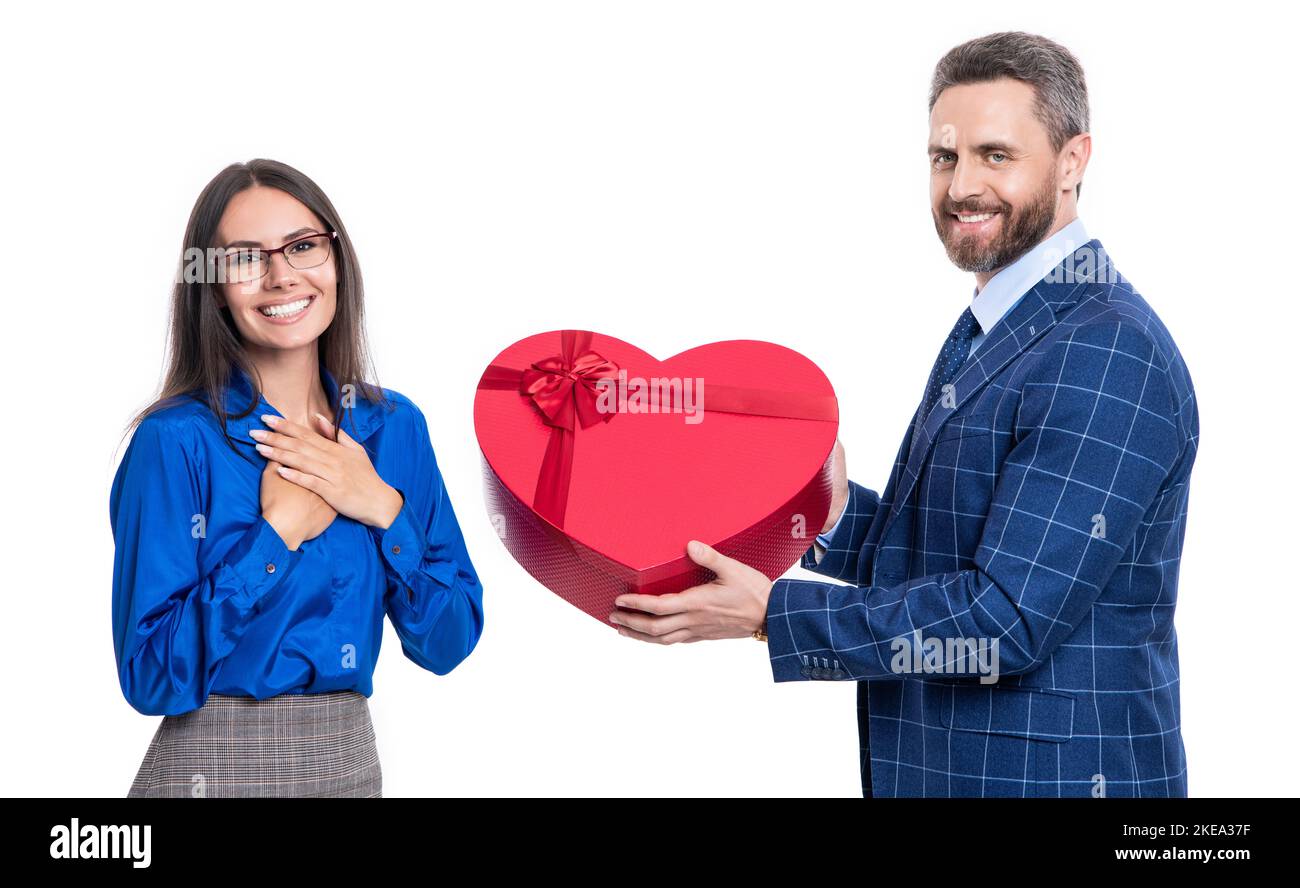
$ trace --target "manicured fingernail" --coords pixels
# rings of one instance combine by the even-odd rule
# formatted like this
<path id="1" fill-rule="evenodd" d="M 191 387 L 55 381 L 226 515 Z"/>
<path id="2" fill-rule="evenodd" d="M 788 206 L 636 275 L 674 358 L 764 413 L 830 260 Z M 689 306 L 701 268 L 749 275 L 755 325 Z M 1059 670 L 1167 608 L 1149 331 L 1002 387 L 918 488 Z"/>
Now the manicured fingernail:
<path id="1" fill-rule="evenodd" d="M 260 443 L 254 445 L 258 451 L 265 456 L 269 456 L 272 452 L 272 448 L 267 445 Z"/>
<path id="2" fill-rule="evenodd" d="M 259 429 L 250 429 L 249 433 L 251 437 L 259 441 L 264 439 L 268 434 L 265 430 Z"/>
<path id="3" fill-rule="evenodd" d="M 279 420 L 279 417 L 274 415 L 263 415 L 259 418 L 268 425 L 274 426 Z"/>

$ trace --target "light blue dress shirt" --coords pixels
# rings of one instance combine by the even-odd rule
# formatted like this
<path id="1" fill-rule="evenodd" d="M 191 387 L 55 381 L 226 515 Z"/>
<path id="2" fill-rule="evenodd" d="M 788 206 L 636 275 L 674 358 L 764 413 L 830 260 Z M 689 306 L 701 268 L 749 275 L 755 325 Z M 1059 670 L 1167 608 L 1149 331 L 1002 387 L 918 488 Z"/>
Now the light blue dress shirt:
<path id="1" fill-rule="evenodd" d="M 403 495 L 401 510 L 386 530 L 338 514 L 324 532 L 291 551 L 261 513 L 260 490 L 265 461 L 248 430 L 267 427 L 259 416 L 280 413 L 262 396 L 247 416 L 235 418 L 251 405 L 252 385 L 236 368 L 224 391 L 228 441 L 214 412 L 192 394 L 149 415 L 138 426 L 115 475 L 110 495 L 110 519 L 115 542 L 112 611 L 114 644 L 121 690 L 134 709 L 149 715 L 178 715 L 201 707 L 210 693 L 252 697 L 353 690 L 369 697 L 386 613 L 409 659 L 437 675 L 449 672 L 473 650 L 483 630 L 482 592 L 438 468 L 424 415 L 408 398 L 387 388 L 388 408 L 357 393 L 354 406 L 342 410 L 339 425 L 366 449 L 379 476 Z M 328 370 L 321 375 L 331 404 L 338 404 L 338 385 Z"/>
<path id="2" fill-rule="evenodd" d="M 971 352 L 972 356 L 1001 319 L 1007 315 L 1034 286 L 1076 249 L 1090 240 L 1081 220 L 1077 218 L 991 277 L 983 288 L 976 287 L 970 307 L 979 325 L 979 330 L 972 339 Z M 828 532 L 816 536 L 816 542 L 824 548 L 829 548 L 829 539 L 839 528 L 843 514 Z"/>

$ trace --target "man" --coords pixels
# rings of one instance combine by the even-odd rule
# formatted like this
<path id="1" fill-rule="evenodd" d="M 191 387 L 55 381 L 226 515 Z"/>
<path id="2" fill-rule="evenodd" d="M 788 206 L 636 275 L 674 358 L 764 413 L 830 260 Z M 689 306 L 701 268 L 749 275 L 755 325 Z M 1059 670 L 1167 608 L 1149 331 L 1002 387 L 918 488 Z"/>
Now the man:
<path id="1" fill-rule="evenodd" d="M 951 261 L 975 275 L 975 296 L 942 348 L 882 495 L 845 479 L 843 448 L 836 442 L 831 515 L 801 565 L 842 583 L 768 578 L 694 540 L 687 551 L 718 578 L 674 596 L 621 595 L 611 619 L 630 637 L 663 643 L 768 634 L 774 680 L 857 680 L 863 795 L 873 796 L 1186 796 L 1187 772 L 1180 729 L 1179 670 L 1173 619 L 1190 475 L 1198 444 L 1198 413 L 1190 376 L 1168 331 L 1077 218 L 1077 201 L 1091 148 L 1083 71 L 1068 50 L 1042 37 L 1017 32 L 993 34 L 956 47 L 937 64 L 930 96 L 931 205 L 935 226 Z"/>

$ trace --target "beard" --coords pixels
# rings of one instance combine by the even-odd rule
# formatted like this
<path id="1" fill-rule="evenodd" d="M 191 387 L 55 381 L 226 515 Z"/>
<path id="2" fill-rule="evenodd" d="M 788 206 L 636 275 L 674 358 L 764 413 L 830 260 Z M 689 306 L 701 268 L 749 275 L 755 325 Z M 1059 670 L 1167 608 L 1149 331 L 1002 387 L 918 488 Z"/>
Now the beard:
<path id="1" fill-rule="evenodd" d="M 1005 205 L 997 207 L 967 208 L 960 205 L 945 208 L 943 213 L 932 212 L 937 232 L 951 261 L 963 271 L 978 273 L 992 272 L 1012 263 L 1042 241 L 1050 229 L 1056 214 L 1059 199 L 1054 182 L 1054 176 L 1049 175 L 1039 190 L 1027 204 L 1017 210 Z M 955 230 L 949 212 L 959 211 L 966 215 L 981 212 L 998 212 L 1001 216 L 998 233 L 985 245 L 977 234 L 960 234 Z"/>

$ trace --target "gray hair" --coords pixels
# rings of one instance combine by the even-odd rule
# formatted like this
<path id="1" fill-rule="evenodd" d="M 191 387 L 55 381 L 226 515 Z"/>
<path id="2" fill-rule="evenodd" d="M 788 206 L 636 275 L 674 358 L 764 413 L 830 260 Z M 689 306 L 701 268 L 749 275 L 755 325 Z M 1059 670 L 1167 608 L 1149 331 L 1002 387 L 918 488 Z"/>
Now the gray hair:
<path id="1" fill-rule="evenodd" d="M 1048 38 L 1023 32 L 998 32 L 972 40 L 950 49 L 936 65 L 929 95 L 929 108 L 931 112 L 943 90 L 961 84 L 986 82 L 1005 77 L 1017 79 L 1031 85 L 1036 92 L 1035 114 L 1045 127 L 1054 152 L 1059 152 L 1069 138 L 1089 130 L 1089 106 L 1083 70 L 1077 58 L 1064 47 Z M 1081 193 L 1081 182 L 1076 185 L 1076 196 Z"/>

